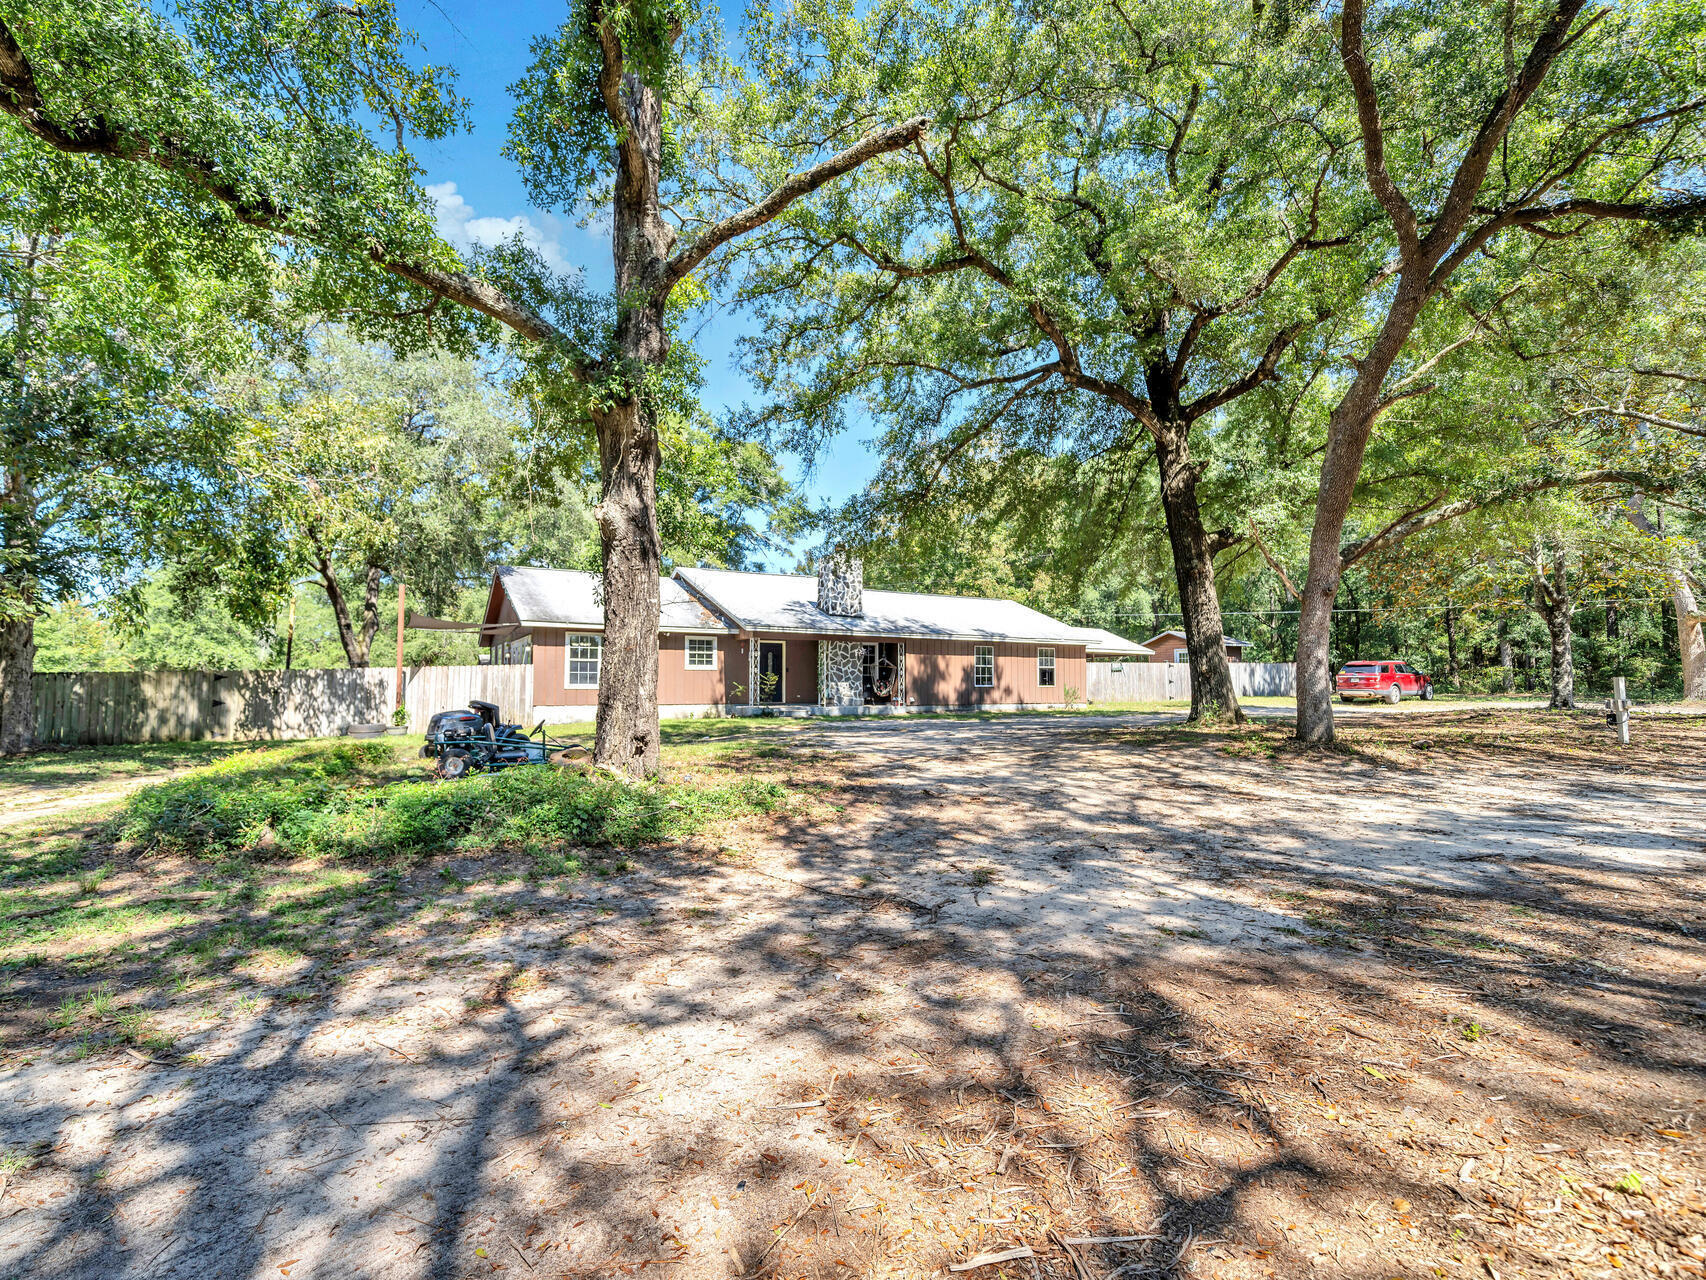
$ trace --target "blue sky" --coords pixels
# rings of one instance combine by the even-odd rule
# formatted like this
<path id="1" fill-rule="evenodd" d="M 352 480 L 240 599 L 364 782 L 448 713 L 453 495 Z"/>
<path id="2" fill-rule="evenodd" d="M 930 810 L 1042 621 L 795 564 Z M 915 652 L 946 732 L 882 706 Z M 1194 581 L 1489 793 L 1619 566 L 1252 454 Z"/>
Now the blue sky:
<path id="1" fill-rule="evenodd" d="M 500 154 L 514 104 L 507 89 L 529 65 L 531 40 L 558 27 L 568 12 L 563 0 L 486 0 L 478 6 L 451 2 L 439 6 L 407 0 L 400 7 L 403 20 L 419 31 L 426 58 L 458 69 L 460 93 L 469 100 L 472 128 L 438 143 L 420 144 L 418 154 L 426 170 L 424 181 L 438 202 L 441 227 L 453 241 L 492 243 L 521 231 L 553 265 L 584 267 L 588 284 L 607 285 L 613 275 L 608 237 L 576 226 L 574 217 L 532 207 L 514 166 Z M 707 361 L 703 402 L 718 417 L 725 408 L 756 400 L 755 391 L 734 365 L 734 342 L 752 324 L 739 312 L 725 312 L 697 327 L 696 345 Z M 836 441 L 808 478 L 795 458 L 782 460 L 792 479 L 802 480 L 811 500 L 838 502 L 860 490 L 875 471 L 875 457 L 864 445 L 865 432 L 855 429 Z"/>

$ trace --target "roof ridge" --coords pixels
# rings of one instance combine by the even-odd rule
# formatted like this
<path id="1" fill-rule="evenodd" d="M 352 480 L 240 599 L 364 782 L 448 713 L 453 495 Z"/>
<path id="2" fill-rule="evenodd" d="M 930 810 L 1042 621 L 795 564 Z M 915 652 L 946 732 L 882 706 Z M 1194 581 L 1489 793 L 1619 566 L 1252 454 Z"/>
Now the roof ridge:
<path id="1" fill-rule="evenodd" d="M 1048 617 L 1052 617 L 1033 607 L 1005 596 L 971 596 L 942 592 L 911 591 L 892 588 L 875 587 L 866 585 L 864 591 L 895 595 L 908 595 L 951 600 L 973 600 L 989 602 L 1011 603 Z M 762 571 L 722 569 L 700 566 L 680 566 L 677 571 L 706 572 L 733 575 L 815 581 L 815 576 L 808 574 L 796 574 Z"/>

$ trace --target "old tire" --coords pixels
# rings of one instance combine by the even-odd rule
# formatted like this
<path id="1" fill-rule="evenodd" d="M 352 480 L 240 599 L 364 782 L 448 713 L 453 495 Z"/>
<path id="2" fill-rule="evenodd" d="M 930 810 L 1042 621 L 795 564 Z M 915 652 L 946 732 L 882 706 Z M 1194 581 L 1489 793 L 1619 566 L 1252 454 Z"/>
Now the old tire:
<path id="1" fill-rule="evenodd" d="M 383 723 L 354 723 L 346 726 L 344 735 L 355 738 L 370 738 L 382 736 L 390 730 L 391 726 Z"/>
<path id="2" fill-rule="evenodd" d="M 439 757 L 436 773 L 439 777 L 446 780 L 455 780 L 465 777 L 470 770 L 472 762 L 470 756 L 465 752 L 458 750 L 449 750 Z"/>
<path id="3" fill-rule="evenodd" d="M 1401 686 L 1395 683 L 1386 691 L 1385 698 L 1387 703 L 1395 705 L 1401 702 L 1402 698 L 1402 693 Z"/>

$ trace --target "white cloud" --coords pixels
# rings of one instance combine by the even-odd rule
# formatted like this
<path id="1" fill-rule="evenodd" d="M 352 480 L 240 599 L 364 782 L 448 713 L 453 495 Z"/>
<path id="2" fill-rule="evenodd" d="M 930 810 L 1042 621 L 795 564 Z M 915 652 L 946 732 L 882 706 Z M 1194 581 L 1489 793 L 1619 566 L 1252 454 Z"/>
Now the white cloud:
<path id="1" fill-rule="evenodd" d="M 559 220 L 546 214 L 538 223 L 531 216 L 523 214 L 510 217 L 476 216 L 474 208 L 460 195 L 454 181 L 427 185 L 424 191 L 435 201 L 437 229 L 444 238 L 457 248 L 489 247 L 514 238 L 519 234 L 524 244 L 533 249 L 552 270 L 562 273 L 573 271 L 574 266 L 565 253 L 561 242 Z"/>

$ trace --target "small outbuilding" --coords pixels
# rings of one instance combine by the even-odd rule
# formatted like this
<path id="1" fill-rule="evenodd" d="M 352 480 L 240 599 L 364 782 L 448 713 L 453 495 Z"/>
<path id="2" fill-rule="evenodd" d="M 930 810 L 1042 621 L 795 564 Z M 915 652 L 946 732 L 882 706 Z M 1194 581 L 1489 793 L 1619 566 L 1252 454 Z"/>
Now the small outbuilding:
<path id="1" fill-rule="evenodd" d="M 1180 630 L 1166 630 L 1148 638 L 1143 644 L 1155 655 L 1148 660 L 1159 663 L 1189 663 L 1186 634 Z M 1252 644 L 1246 640 L 1223 635 L 1222 639 L 1229 662 L 1245 662 L 1245 652 Z"/>
<path id="2" fill-rule="evenodd" d="M 1147 662 L 1152 660 L 1153 651 L 1145 646 L 1101 628 L 1083 627 L 1074 629 L 1076 635 L 1082 638 L 1085 645 L 1086 660 L 1093 662 Z"/>

